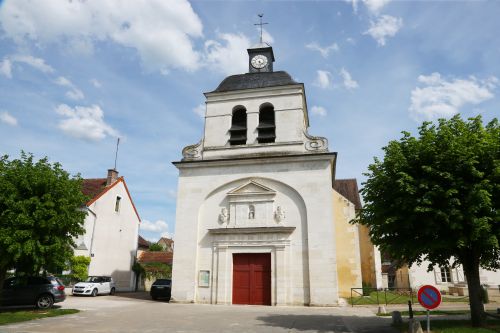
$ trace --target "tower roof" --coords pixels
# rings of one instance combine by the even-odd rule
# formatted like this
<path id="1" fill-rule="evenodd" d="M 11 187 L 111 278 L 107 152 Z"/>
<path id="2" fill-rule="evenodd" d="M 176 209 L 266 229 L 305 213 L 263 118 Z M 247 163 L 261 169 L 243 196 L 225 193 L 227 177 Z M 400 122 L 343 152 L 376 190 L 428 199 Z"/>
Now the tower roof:
<path id="1" fill-rule="evenodd" d="M 293 80 L 287 72 L 283 71 L 279 71 L 275 72 L 271 72 L 249 73 L 234 75 L 225 78 L 213 92 L 223 92 L 247 89 L 261 88 L 268 87 L 301 84 Z"/>

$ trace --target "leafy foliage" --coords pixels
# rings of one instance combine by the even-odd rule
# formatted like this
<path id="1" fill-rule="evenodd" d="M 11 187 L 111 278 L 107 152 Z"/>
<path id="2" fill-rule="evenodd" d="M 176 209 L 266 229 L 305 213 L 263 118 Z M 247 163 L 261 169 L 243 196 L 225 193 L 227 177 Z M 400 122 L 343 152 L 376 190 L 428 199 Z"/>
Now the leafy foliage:
<path id="1" fill-rule="evenodd" d="M 151 243 L 149 246 L 149 251 L 163 251 L 164 249 L 160 244 L 156 243 Z"/>
<path id="2" fill-rule="evenodd" d="M 70 276 L 72 280 L 77 281 L 84 281 L 87 279 L 88 275 L 88 267 L 91 261 L 91 257 L 81 256 L 73 256 L 70 261 L 70 268 L 71 272 Z"/>
<path id="3" fill-rule="evenodd" d="M 438 125 L 426 122 L 419 129 L 419 137 L 414 137 L 405 131 L 400 141 L 391 141 L 383 150 L 385 154 L 383 160 L 376 159 L 369 167 L 368 177 L 361 192 L 364 198 L 365 205 L 358 222 L 369 226 L 373 242 L 394 259 L 408 264 L 421 263 L 424 259 L 441 266 L 462 264 L 468 279 L 472 306 L 480 290 L 479 279 L 479 266 L 488 269 L 500 269 L 500 127 L 497 118 L 484 126 L 480 116 L 464 121 L 458 115 L 448 120 L 440 119 Z M 455 261 L 450 263 L 452 256 Z"/>
<path id="4" fill-rule="evenodd" d="M 171 265 L 163 263 L 146 263 L 142 265 L 144 266 L 145 274 L 148 279 L 157 278 L 171 278 L 171 275 L 172 269 Z"/>
<path id="5" fill-rule="evenodd" d="M 167 278 L 171 278 L 172 267 L 169 264 L 153 262 L 154 263 L 143 263 L 135 262 L 132 267 L 132 270 L 138 275 L 143 275 L 148 279 Z"/>
<path id="6" fill-rule="evenodd" d="M 83 225 L 85 213 L 81 208 L 87 199 L 81 192 L 81 180 L 80 176 L 72 177 L 64 170 L 59 163 L 50 164 L 46 157 L 34 162 L 33 155 L 22 152 L 20 159 L 9 160 L 7 155 L 0 157 L 0 282 L 4 278 L 6 270 L 13 268 L 20 274 L 37 274 L 41 271 L 58 271 L 63 269 L 72 256 L 74 244 L 73 238 L 84 232 Z"/>

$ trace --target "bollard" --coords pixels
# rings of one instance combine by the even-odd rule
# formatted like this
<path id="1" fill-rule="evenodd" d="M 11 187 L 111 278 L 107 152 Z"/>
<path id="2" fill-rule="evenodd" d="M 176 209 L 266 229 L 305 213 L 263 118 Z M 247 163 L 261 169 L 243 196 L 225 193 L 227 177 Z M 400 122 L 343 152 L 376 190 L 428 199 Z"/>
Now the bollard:
<path id="1" fill-rule="evenodd" d="M 397 311 L 393 311 L 392 314 L 392 323 L 394 326 L 398 326 L 402 325 L 403 321 L 402 319 L 401 312 Z"/>
<path id="2" fill-rule="evenodd" d="M 409 323 L 408 332 L 411 333 L 423 333 L 423 330 L 419 321 L 418 321 L 413 318 L 411 319 L 409 319 Z"/>

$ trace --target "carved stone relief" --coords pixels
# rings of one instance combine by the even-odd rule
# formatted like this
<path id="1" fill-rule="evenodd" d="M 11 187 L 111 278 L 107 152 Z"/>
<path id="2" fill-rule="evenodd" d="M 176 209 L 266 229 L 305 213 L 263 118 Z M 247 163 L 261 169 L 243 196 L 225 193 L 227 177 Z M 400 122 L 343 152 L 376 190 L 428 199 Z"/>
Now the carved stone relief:
<path id="1" fill-rule="evenodd" d="M 228 208 L 223 207 L 219 215 L 218 220 L 220 224 L 227 224 L 229 221 L 229 217 L 230 219 L 229 213 L 227 209 Z"/>
<path id="2" fill-rule="evenodd" d="M 322 137 L 318 137 L 309 135 L 306 130 L 305 132 L 304 130 L 304 134 L 307 140 L 306 139 L 305 145 L 305 149 L 309 151 L 328 151 L 328 141 L 326 138 Z"/>
<path id="3" fill-rule="evenodd" d="M 281 222 L 285 219 L 285 211 L 281 206 L 277 206 L 276 210 L 274 214 L 274 218 L 276 222 L 280 223 Z"/>
<path id="4" fill-rule="evenodd" d="M 203 140 L 201 140 L 196 144 L 190 145 L 185 147 L 182 151 L 183 158 L 182 159 L 183 161 L 188 160 L 192 160 L 201 159 L 202 155 L 201 154 L 202 150 L 202 146 Z"/>

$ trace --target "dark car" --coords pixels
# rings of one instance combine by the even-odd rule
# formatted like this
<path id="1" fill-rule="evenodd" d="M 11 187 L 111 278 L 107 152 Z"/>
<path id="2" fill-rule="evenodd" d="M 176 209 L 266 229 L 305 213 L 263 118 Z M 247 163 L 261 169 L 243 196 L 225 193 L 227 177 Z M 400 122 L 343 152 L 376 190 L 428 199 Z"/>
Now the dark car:
<path id="1" fill-rule="evenodd" d="M 4 281 L 3 287 L 0 293 L 0 301 L 2 305 L 32 305 L 43 309 L 50 308 L 55 303 L 64 301 L 66 297 L 64 289 L 66 288 L 61 281 L 55 277 L 51 276 L 43 277 L 15 277 L 9 278 Z"/>
<path id="2" fill-rule="evenodd" d="M 169 301 L 171 296 L 171 280 L 169 279 L 157 279 L 152 285 L 150 290 L 150 294 L 153 300 L 157 300 L 158 299 L 163 298 Z"/>

